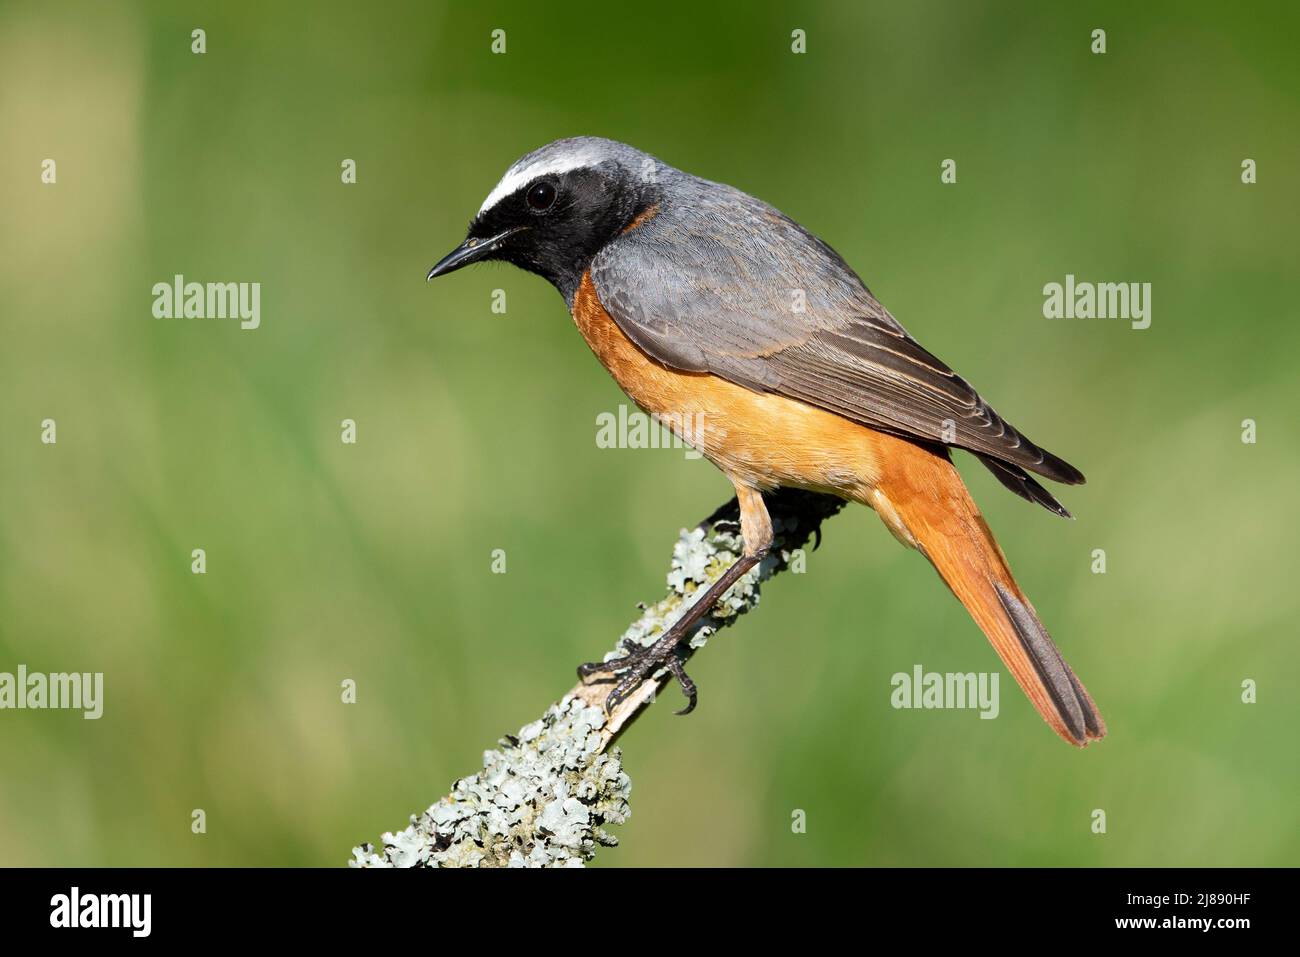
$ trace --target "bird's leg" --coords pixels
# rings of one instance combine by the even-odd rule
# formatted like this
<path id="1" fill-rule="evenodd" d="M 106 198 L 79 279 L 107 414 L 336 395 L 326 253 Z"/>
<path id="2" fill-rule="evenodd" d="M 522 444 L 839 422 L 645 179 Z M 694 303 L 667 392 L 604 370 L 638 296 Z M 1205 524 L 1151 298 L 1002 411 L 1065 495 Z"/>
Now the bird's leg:
<path id="1" fill-rule="evenodd" d="M 678 714 L 686 714 L 694 709 L 697 699 L 697 687 L 685 672 L 682 658 L 677 653 L 678 646 L 688 637 L 690 629 L 725 594 L 727 590 L 759 561 L 762 556 L 742 554 L 713 585 L 697 598 L 672 627 L 651 646 L 642 646 L 629 639 L 623 643 L 628 655 L 605 662 L 583 664 L 578 670 L 581 678 L 604 671 L 620 679 L 606 699 L 606 710 L 610 713 L 650 675 L 661 667 L 666 667 L 678 681 L 688 700 L 687 706 Z"/>
<path id="2" fill-rule="evenodd" d="M 735 482 L 740 509 L 741 529 L 744 546 L 742 554 L 713 585 L 697 598 L 670 629 L 650 647 L 641 646 L 629 639 L 623 643 L 628 655 L 606 662 L 594 662 L 579 666 L 578 675 L 583 678 L 599 673 L 609 673 L 620 680 L 605 700 L 606 711 L 611 712 L 648 677 L 661 667 L 666 667 L 677 680 L 688 700 L 687 706 L 677 714 L 686 714 L 694 709 L 697 699 L 696 685 L 686 674 L 678 648 L 701 617 L 713 608 L 731 587 L 766 556 L 773 540 L 771 521 L 760 492 Z"/>

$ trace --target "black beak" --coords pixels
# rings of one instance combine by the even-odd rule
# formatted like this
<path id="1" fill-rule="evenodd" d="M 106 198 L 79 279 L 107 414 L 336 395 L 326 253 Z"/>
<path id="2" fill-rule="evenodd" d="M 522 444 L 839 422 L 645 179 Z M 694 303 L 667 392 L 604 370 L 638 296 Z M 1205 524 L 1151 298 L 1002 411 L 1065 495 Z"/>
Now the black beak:
<path id="1" fill-rule="evenodd" d="M 429 272 L 426 281 L 445 275 L 463 267 L 486 258 L 496 251 L 504 240 L 527 227 L 519 226 L 506 230 L 488 239 L 469 238 L 439 261 Z"/>

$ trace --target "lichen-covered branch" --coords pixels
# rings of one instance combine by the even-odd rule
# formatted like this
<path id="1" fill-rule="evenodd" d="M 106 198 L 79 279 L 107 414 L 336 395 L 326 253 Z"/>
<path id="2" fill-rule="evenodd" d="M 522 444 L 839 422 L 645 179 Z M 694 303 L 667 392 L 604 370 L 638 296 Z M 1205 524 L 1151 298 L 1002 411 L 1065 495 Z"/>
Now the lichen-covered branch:
<path id="1" fill-rule="evenodd" d="M 350 867 L 410 867 L 579 866 L 593 857 L 597 846 L 618 843 L 603 827 L 626 820 L 631 784 L 613 742 L 651 702 L 671 676 L 662 668 L 606 715 L 603 703 L 612 685 L 597 675 L 580 682 L 539 718 L 485 753 L 483 771 L 455 782 L 451 792 L 421 814 L 412 816 L 404 831 L 382 834 L 382 851 L 367 843 L 353 849 Z M 666 597 L 649 606 L 642 605 L 642 615 L 625 631 L 605 660 L 620 656 L 625 638 L 648 646 L 671 627 L 697 594 L 719 578 L 742 551 L 737 504 L 734 498 L 694 529 L 683 530 L 673 550 Z M 765 496 L 774 531 L 774 544 L 767 558 L 733 586 L 715 608 L 696 625 L 682 654 L 689 656 L 704 645 L 712 635 L 758 604 L 761 583 L 798 561 L 799 551 L 844 504 L 835 497 L 795 490 L 782 490 Z"/>

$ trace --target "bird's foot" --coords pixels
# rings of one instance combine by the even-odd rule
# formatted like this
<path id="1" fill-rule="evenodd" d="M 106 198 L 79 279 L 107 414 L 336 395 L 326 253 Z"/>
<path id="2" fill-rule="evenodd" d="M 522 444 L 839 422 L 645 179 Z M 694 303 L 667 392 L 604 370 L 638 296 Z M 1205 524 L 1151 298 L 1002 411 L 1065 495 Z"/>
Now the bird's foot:
<path id="1" fill-rule="evenodd" d="M 675 713 L 682 715 L 690 713 L 696 706 L 698 695 L 697 685 L 685 672 L 683 660 L 677 652 L 679 641 L 674 636 L 670 642 L 667 637 L 650 646 L 644 646 L 629 638 L 621 642 L 626 655 L 608 661 L 584 663 L 576 670 L 582 680 L 597 674 L 609 674 L 617 683 L 605 700 L 606 713 L 611 713 L 635 690 L 659 668 L 666 668 L 677 681 L 687 699 L 686 707 Z"/>

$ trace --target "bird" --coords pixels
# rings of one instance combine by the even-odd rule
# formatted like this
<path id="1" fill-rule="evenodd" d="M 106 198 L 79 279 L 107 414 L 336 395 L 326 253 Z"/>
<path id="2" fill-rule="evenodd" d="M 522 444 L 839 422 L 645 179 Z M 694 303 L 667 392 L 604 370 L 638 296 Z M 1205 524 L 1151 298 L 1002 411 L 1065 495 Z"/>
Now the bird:
<path id="1" fill-rule="evenodd" d="M 1073 486 L 1086 481 L 1080 470 L 1031 441 L 998 414 L 968 382 L 911 337 L 832 247 L 776 208 L 736 188 L 691 175 L 623 142 L 583 135 L 556 140 L 517 159 L 492 188 L 468 227 L 466 239 L 429 270 L 428 281 L 480 261 L 503 261 L 548 280 L 561 293 L 577 328 L 594 354 L 637 407 L 667 423 L 693 423 L 685 439 L 732 481 L 739 506 L 742 553 L 652 646 L 624 644 L 625 655 L 579 667 L 584 680 L 600 673 L 615 685 L 605 700 L 611 713 L 644 679 L 666 667 L 695 708 L 698 688 L 685 672 L 677 647 L 727 590 L 767 555 L 774 536 L 763 494 L 787 487 L 828 494 L 872 508 L 898 542 L 921 553 L 967 610 L 1040 715 L 1062 739 L 1080 748 L 1104 736 L 1107 728 L 1091 697 L 1060 653 L 1012 571 L 952 460 L 952 449 L 969 451 L 1010 491 L 1063 517 L 1072 516 L 1034 476 Z"/>

